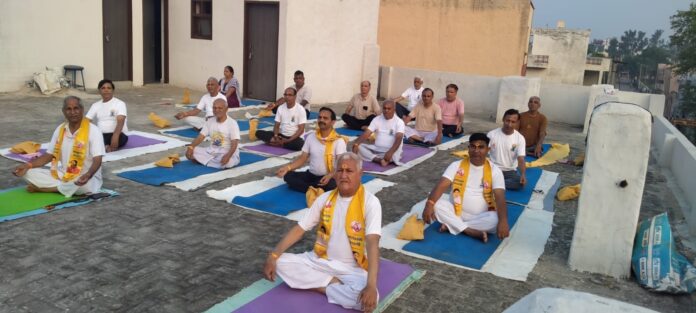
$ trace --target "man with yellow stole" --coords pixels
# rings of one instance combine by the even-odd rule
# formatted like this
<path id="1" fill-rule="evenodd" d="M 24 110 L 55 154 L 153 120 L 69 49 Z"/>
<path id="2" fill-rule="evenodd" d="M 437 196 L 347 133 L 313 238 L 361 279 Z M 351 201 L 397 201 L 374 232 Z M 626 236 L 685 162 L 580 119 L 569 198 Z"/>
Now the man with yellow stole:
<path id="1" fill-rule="evenodd" d="M 436 220 L 442 224 L 440 232 L 448 231 L 454 235 L 461 233 L 487 242 L 489 232 L 497 231 L 497 235 L 501 239 L 509 236 L 509 226 L 507 218 L 507 209 L 505 201 L 505 181 L 501 170 L 485 157 L 489 150 L 489 138 L 484 133 L 475 133 L 470 136 L 468 157 L 451 163 L 429 195 L 423 214 L 425 222 L 430 223 Z M 451 189 L 450 200 L 439 199 L 447 189 Z"/>
<path id="2" fill-rule="evenodd" d="M 337 156 L 334 176 L 337 182 L 337 190 L 324 193 L 316 199 L 306 215 L 293 227 L 270 253 L 265 263 L 264 276 L 273 282 L 277 273 L 292 289 L 310 289 L 326 294 L 328 301 L 346 308 L 372 312 L 378 303 L 377 280 L 379 261 L 379 240 L 381 236 L 381 204 L 375 196 L 366 190 L 361 183 L 362 161 L 356 154 L 348 152 Z M 304 233 L 314 228 L 318 225 L 317 238 L 313 250 L 300 254 L 283 253 L 303 237 Z"/>
<path id="3" fill-rule="evenodd" d="M 309 133 L 301 150 L 301 155 L 289 165 L 281 167 L 277 172 L 277 177 L 283 177 L 290 188 L 301 192 L 306 192 L 311 187 L 320 187 L 325 190 L 331 190 L 336 188 L 336 184 L 333 178 L 333 168 L 334 160 L 336 156 L 346 152 L 346 140 L 336 132 L 333 127 L 336 120 L 336 113 L 331 109 L 323 106 L 319 111 L 318 124 L 318 128 L 315 132 Z M 308 171 L 300 172 L 295 172 L 294 170 L 303 166 L 309 159 L 309 167 Z"/>
<path id="4" fill-rule="evenodd" d="M 27 191 L 32 192 L 59 192 L 67 197 L 98 192 L 102 185 L 101 166 L 102 156 L 106 153 L 101 131 L 84 116 L 84 109 L 79 97 L 69 96 L 64 99 L 62 111 L 67 121 L 59 126 L 54 132 L 46 153 L 37 158 L 17 167 L 12 173 L 16 176 L 21 177 L 28 182 Z M 51 170 L 40 168 L 51 161 Z"/>

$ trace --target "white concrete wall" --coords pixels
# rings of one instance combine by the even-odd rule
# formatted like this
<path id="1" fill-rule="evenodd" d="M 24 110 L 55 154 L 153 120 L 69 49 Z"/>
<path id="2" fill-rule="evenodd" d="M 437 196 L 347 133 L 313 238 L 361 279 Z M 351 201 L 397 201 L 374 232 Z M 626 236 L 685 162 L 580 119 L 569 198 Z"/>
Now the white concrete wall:
<path id="1" fill-rule="evenodd" d="M 62 67 L 68 64 L 80 65 L 85 68 L 84 72 L 87 88 L 95 88 L 98 82 L 103 76 L 102 15 L 101 1 L 87 0 L 64 0 L 58 1 L 36 0 L 24 0 L 20 1 L 0 1 L 0 74 L 0 92 L 16 91 L 32 78 L 33 73 L 42 71 L 46 67 Z"/>
<path id="2" fill-rule="evenodd" d="M 212 40 L 198 39 L 191 38 L 191 6 L 190 1 L 169 1 L 169 83 L 173 85 L 190 88 L 196 90 L 205 90 L 206 79 L 211 76 L 218 78 L 222 78 L 225 65 L 231 65 L 235 71 L 235 76 L 240 81 L 240 85 L 244 85 L 243 76 L 244 22 L 244 2 L 240 0 L 233 1 L 213 1 Z M 142 45 L 139 50 L 142 55 Z M 142 73 L 139 77 L 142 81 Z"/>
<path id="3" fill-rule="evenodd" d="M 306 84 L 313 89 L 313 103 L 327 103 L 348 101 L 355 93 L 359 92 L 359 85 L 364 76 L 372 80 L 373 86 L 377 86 L 376 75 L 377 77 L 379 51 L 373 51 L 377 44 L 379 1 L 369 0 L 314 0 L 292 1 L 281 1 L 281 34 L 285 33 L 285 39 L 279 42 L 279 62 L 278 69 L 279 81 L 277 94 L 281 95 L 283 88 L 293 84 L 293 71 L 302 70 L 305 74 Z M 372 69 L 365 69 L 366 64 Z M 285 6 L 286 12 L 282 13 Z"/>
<path id="4" fill-rule="evenodd" d="M 541 82 L 540 96 L 542 105 L 540 109 L 543 114 L 545 114 L 550 121 L 559 122 L 575 125 L 582 125 L 584 122 L 584 118 L 589 99 L 590 88 L 586 86 L 572 85 L 549 82 Z"/>
<path id="5" fill-rule="evenodd" d="M 527 111 L 528 107 L 527 105 L 530 97 L 539 95 L 541 82 L 539 78 L 530 78 L 518 76 L 509 76 L 502 79 L 499 91 L 497 109 L 496 122 L 502 124 L 504 112 L 510 109 L 515 109 L 521 112 Z"/>
<path id="6" fill-rule="evenodd" d="M 533 43 L 529 55 L 548 55 L 548 67 L 540 71 L 532 71 L 528 72 L 528 76 L 533 77 L 538 77 L 546 81 L 568 84 L 582 85 L 584 76 L 590 31 L 584 30 L 556 29 L 533 29 Z"/>
<path id="7" fill-rule="evenodd" d="M 686 203 L 682 208 L 683 213 L 686 219 L 691 235 L 696 236 L 696 191 L 696 160 L 696 147 L 678 130 L 666 119 L 661 116 L 655 116 L 654 119 L 652 137 L 652 148 L 660 166 L 671 174 L 676 184 L 680 190 L 674 190 L 674 193 L 682 196 Z"/>

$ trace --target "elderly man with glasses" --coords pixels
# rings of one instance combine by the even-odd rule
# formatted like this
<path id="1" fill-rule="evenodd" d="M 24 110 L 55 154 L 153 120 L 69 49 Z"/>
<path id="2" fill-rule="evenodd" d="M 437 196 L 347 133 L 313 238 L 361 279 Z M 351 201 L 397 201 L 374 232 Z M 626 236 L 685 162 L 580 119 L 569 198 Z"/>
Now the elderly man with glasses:
<path id="1" fill-rule="evenodd" d="M 296 151 L 300 151 L 304 144 L 303 136 L 307 119 L 306 111 L 300 104 L 296 102 L 296 95 L 297 91 L 293 88 L 287 88 L 284 92 L 285 103 L 279 106 L 275 118 L 275 122 L 273 131 L 268 131 L 260 130 L 256 131 L 256 137 L 270 145 L 284 148 Z"/>

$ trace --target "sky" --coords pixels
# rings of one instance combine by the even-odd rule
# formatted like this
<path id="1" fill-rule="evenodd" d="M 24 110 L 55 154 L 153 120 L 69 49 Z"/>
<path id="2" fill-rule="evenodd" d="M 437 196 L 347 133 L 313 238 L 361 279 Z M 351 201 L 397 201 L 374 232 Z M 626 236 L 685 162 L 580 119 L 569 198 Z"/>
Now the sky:
<path id="1" fill-rule="evenodd" d="M 532 27 L 539 28 L 547 27 L 554 28 L 557 20 L 564 20 L 568 29 L 591 29 L 591 39 L 604 39 L 614 37 L 619 38 L 626 30 L 635 29 L 646 32 L 648 36 L 658 29 L 662 29 L 665 31 L 662 38 L 667 39 L 667 36 L 672 34 L 670 27 L 670 16 L 675 15 L 677 10 L 686 10 L 689 6 L 690 0 L 532 0 L 535 8 Z"/>

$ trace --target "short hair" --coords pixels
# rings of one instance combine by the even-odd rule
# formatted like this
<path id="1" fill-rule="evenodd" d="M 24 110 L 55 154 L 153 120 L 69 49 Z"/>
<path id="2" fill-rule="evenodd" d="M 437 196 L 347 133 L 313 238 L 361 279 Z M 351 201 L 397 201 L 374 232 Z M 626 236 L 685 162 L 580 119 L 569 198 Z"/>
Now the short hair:
<path id="1" fill-rule="evenodd" d="M 84 110 L 84 107 L 82 103 L 81 98 L 77 97 L 78 96 L 68 95 L 70 96 L 66 96 L 63 101 L 63 105 L 62 110 L 65 110 L 67 106 L 69 100 L 76 100 L 79 107 Z"/>
<path id="2" fill-rule="evenodd" d="M 109 83 L 111 86 L 113 91 L 114 89 L 115 91 L 115 86 L 113 82 L 111 80 L 107 79 L 102 79 L 98 84 L 98 89 L 102 89 L 101 88 L 104 84 Z"/>
<path id="3" fill-rule="evenodd" d="M 486 144 L 487 146 L 490 142 L 490 141 L 489 137 L 486 134 L 482 133 L 474 133 L 470 135 L 469 139 L 469 143 L 476 141 L 484 141 Z"/>
<path id="4" fill-rule="evenodd" d="M 431 94 L 432 95 L 434 96 L 434 91 L 430 88 L 425 88 L 421 93 L 421 94 L 427 92 L 425 91 L 429 91 Z"/>
<path id="5" fill-rule="evenodd" d="M 503 119 L 507 116 L 510 115 L 517 115 L 518 119 L 521 117 L 519 111 L 515 109 L 509 109 L 504 112 Z"/>
<path id="6" fill-rule="evenodd" d="M 293 95 L 296 95 L 297 94 L 297 90 L 296 89 L 292 87 L 289 87 L 284 90 L 288 91 L 286 90 L 291 90 L 293 91 Z"/>
<path id="7" fill-rule="evenodd" d="M 330 112 L 332 122 L 333 121 L 335 121 L 337 119 L 336 114 L 331 108 L 325 107 L 321 107 L 319 110 L 319 112 L 323 111 L 327 111 Z"/>
<path id="8" fill-rule="evenodd" d="M 304 74 L 301 70 L 297 70 L 294 72 L 294 76 L 304 76 Z"/>
<path id="9" fill-rule="evenodd" d="M 383 107 L 388 104 L 390 104 L 394 106 L 396 105 L 396 102 L 390 99 L 387 99 L 389 100 L 385 100 L 382 104 L 382 108 Z"/>
<path id="10" fill-rule="evenodd" d="M 232 66 L 228 65 L 224 67 L 226 68 L 225 69 L 229 70 L 230 72 L 234 73 L 234 70 Z"/>
<path id="11" fill-rule="evenodd" d="M 206 82 L 206 83 L 212 81 L 216 83 L 217 85 L 218 83 L 218 82 L 217 78 L 211 76 L 211 77 L 208 78 Z"/>
<path id="12" fill-rule="evenodd" d="M 455 84 L 449 84 L 446 86 L 446 90 L 450 88 L 455 89 L 453 90 L 458 91 L 458 86 Z"/>
<path id="13" fill-rule="evenodd" d="M 414 76 L 414 81 L 417 80 L 421 81 L 422 82 L 423 82 L 423 78 L 420 76 Z"/>
<path id="14" fill-rule="evenodd" d="M 361 86 L 363 82 L 364 83 L 367 83 L 369 87 L 370 85 L 371 87 L 371 82 L 368 80 L 363 80 L 365 81 L 361 81 Z"/>
<path id="15" fill-rule="evenodd" d="M 225 99 L 221 98 L 217 98 L 213 101 L 213 105 L 218 102 L 222 102 L 226 105 L 224 106 L 227 106 L 227 103 Z"/>
<path id="16" fill-rule="evenodd" d="M 344 152 L 346 153 L 339 154 L 336 158 L 334 166 L 334 171 L 338 171 L 338 165 L 344 160 L 350 160 L 348 159 L 355 161 L 357 166 L 357 170 L 362 170 L 362 166 L 363 162 L 361 158 L 356 154 L 352 152 Z"/>

